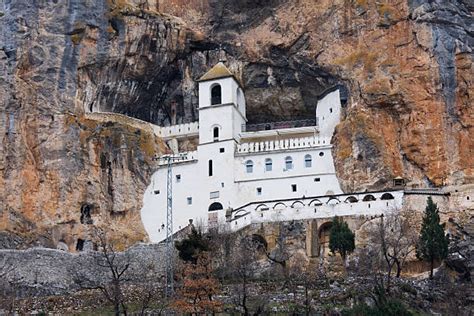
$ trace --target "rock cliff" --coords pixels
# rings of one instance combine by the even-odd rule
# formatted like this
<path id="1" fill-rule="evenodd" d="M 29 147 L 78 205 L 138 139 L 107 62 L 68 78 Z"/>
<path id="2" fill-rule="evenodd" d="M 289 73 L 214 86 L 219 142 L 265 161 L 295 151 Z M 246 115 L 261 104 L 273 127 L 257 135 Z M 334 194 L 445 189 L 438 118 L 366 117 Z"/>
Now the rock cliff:
<path id="1" fill-rule="evenodd" d="M 0 0 L 0 163 L 1 229 L 50 246 L 65 245 L 73 251 L 79 239 L 87 239 L 89 223 L 109 225 L 118 236 L 125 235 L 124 246 L 146 238 L 139 217 L 144 190 L 154 169 L 153 156 L 167 149 L 162 142 L 149 133 L 117 122 L 103 123 L 85 118 L 84 111 L 117 112 L 157 124 L 194 121 L 198 118 L 195 80 L 220 59 L 225 59 L 245 87 L 250 123 L 312 117 L 317 99 L 333 86 L 340 86 L 348 97 L 343 119 L 336 131 L 334 153 L 338 176 L 345 191 L 390 187 L 392 177 L 402 176 L 415 186 L 436 186 L 471 183 L 474 177 L 473 96 L 473 4 L 467 0 L 442 1 L 414 0 L 399 1 L 347 0 L 250 1 L 246 0 L 146 0 L 56 1 Z"/>

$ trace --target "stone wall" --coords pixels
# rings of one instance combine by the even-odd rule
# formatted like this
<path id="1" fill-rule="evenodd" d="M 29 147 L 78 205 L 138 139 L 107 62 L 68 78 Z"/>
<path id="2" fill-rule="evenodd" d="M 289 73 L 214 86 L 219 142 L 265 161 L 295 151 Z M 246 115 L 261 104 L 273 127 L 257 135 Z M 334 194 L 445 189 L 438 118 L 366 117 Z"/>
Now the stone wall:
<path id="1" fill-rule="evenodd" d="M 101 255 L 95 252 L 84 252 L 75 254 L 64 251 L 44 248 L 32 248 L 25 250 L 12 250 L 0 249 L 0 288 L 15 291 L 17 296 L 35 295 L 62 295 L 86 287 L 93 287 L 110 281 L 110 271 L 97 263 Z M 117 255 L 116 262 L 129 262 L 130 266 L 125 275 L 127 282 L 133 283 L 142 281 L 146 273 L 152 273 L 159 279 L 160 275 L 164 275 L 164 257 L 165 249 L 164 244 L 147 245 L 143 244 L 138 244 Z"/>

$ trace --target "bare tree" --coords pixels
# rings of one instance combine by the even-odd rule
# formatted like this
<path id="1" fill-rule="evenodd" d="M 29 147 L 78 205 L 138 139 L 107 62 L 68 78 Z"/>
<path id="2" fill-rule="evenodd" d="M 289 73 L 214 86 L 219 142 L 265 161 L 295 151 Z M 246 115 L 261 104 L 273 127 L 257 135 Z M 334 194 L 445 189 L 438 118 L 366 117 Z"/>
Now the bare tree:
<path id="1" fill-rule="evenodd" d="M 112 241 L 108 239 L 106 231 L 96 227 L 94 229 L 94 236 L 98 246 L 98 251 L 100 254 L 97 258 L 97 262 L 98 266 L 108 269 L 110 278 L 109 282 L 98 287 L 104 295 L 114 306 L 114 311 L 115 315 L 120 315 L 120 312 L 127 316 L 127 306 L 126 306 L 122 288 L 122 284 L 125 278 L 125 274 L 130 266 L 131 259 L 126 254 L 119 257 Z"/>
<path id="2" fill-rule="evenodd" d="M 232 276 L 238 283 L 234 302 L 241 310 L 244 315 L 250 315 L 249 301 L 250 297 L 249 290 L 249 285 L 254 276 L 256 267 L 256 263 L 259 253 L 260 255 L 265 246 L 250 236 L 240 236 L 232 250 L 230 267 Z M 255 314 L 258 314 L 262 312 L 263 307 L 260 303 Z"/>
<path id="3" fill-rule="evenodd" d="M 288 271 L 285 282 L 292 296 L 293 306 L 295 307 L 292 313 L 299 315 L 303 314 L 308 315 L 312 314 L 312 309 L 311 304 L 313 292 L 315 289 L 322 288 L 328 288 L 329 283 L 321 261 L 320 266 L 315 266 L 310 264 L 302 254 L 296 254 L 288 268 Z"/>
<path id="4" fill-rule="evenodd" d="M 127 308 L 123 291 L 123 284 L 127 279 L 127 273 L 132 261 L 129 255 L 125 252 L 119 253 L 113 241 L 107 237 L 107 233 L 104 229 L 97 227 L 93 227 L 91 233 L 94 243 L 97 248 L 97 252 L 91 253 L 94 257 L 94 263 L 101 275 L 92 275 L 85 270 L 76 271 L 75 281 L 81 289 L 99 289 L 104 296 L 114 307 L 114 314 L 118 315 L 122 314 L 127 315 Z"/>
<path id="5" fill-rule="evenodd" d="M 413 222 L 412 215 L 406 212 L 402 212 L 395 208 L 394 210 L 385 215 L 380 217 L 370 232 L 370 240 L 372 245 L 376 247 L 385 262 L 386 280 L 386 290 L 390 292 L 391 281 L 394 268 L 396 272 L 396 277 L 400 277 L 402 270 L 407 259 L 414 251 L 417 237 L 416 232 L 412 227 Z"/>

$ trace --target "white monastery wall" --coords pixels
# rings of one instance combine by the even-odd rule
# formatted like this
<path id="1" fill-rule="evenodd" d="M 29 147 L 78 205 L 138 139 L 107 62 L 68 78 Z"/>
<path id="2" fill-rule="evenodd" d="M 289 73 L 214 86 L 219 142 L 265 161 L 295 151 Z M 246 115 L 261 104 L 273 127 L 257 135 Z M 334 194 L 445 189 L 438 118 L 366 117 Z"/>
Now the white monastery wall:
<path id="1" fill-rule="evenodd" d="M 385 214 L 395 209 L 400 209 L 403 204 L 403 191 L 388 191 L 386 192 L 373 192 L 354 194 L 348 194 L 330 197 L 326 196 L 292 200 L 280 200 L 256 202 L 248 204 L 234 212 L 230 221 L 230 230 L 235 231 L 254 223 L 296 220 L 320 218 L 331 218 L 335 216 L 347 216 L 351 215 L 370 216 Z M 382 195 L 387 193 L 391 194 L 394 199 L 382 200 Z M 364 197 L 371 194 L 376 200 L 374 201 L 363 201 Z M 350 196 L 354 198 L 358 201 L 352 203 L 347 200 Z"/>
<path id="2" fill-rule="evenodd" d="M 165 139 L 169 138 L 174 137 L 180 138 L 185 137 L 197 136 L 199 132 L 199 122 L 191 122 L 193 123 L 188 123 L 168 126 L 164 127 L 153 125 L 154 129 L 156 135 L 161 137 Z"/>
<path id="3" fill-rule="evenodd" d="M 394 205 L 402 203 L 403 191 L 392 191 L 392 200 L 381 200 L 381 193 L 375 193 L 372 201 L 362 201 L 362 197 L 356 195 L 351 198 L 352 203 L 346 200 L 349 195 L 343 195 L 335 172 L 330 142 L 335 128 L 340 119 L 341 108 L 338 90 L 330 92 L 318 102 L 315 113 L 319 126 L 290 128 L 252 132 L 242 132 L 242 125 L 246 123 L 245 110 L 245 98 L 239 85 L 233 77 L 218 78 L 199 82 L 199 123 L 194 123 L 156 128 L 162 137 L 176 138 L 199 134 L 199 144 L 197 150 L 173 163 L 173 227 L 175 232 L 186 226 L 191 219 L 196 223 L 204 223 L 204 229 L 218 223 L 225 223 L 235 231 L 249 224 L 270 221 L 330 217 L 337 215 L 378 215 Z M 146 190 L 142 212 L 142 219 L 151 241 L 158 242 L 166 238 L 167 170 L 165 163 L 161 162 L 161 168 L 154 174 L 150 185 Z M 211 89 L 217 85 L 221 87 L 221 102 L 211 101 Z M 271 170 L 266 167 L 266 159 L 272 159 Z M 291 156 L 291 167 L 286 161 Z"/>
<path id="4" fill-rule="evenodd" d="M 177 231 L 188 225 L 190 219 L 194 219 L 196 214 L 192 214 L 197 211 L 195 207 L 196 203 L 197 189 L 196 183 L 199 183 L 199 176 L 196 172 L 197 166 L 197 160 L 178 164 L 173 170 L 172 180 L 173 192 L 173 209 L 175 216 L 173 218 L 173 228 Z M 160 241 L 166 238 L 166 233 L 167 191 L 167 168 L 164 167 L 155 172 L 152 177 L 152 181 L 144 193 L 143 206 L 141 213 L 142 221 L 151 241 Z M 191 204 L 188 204 L 188 197 L 192 198 Z M 177 180 L 177 175 L 180 175 L 181 179 Z"/>
<path id="5" fill-rule="evenodd" d="M 327 137 L 332 138 L 336 125 L 339 123 L 341 114 L 340 95 L 339 90 L 335 90 L 335 91 L 328 93 L 325 97 L 318 101 L 316 109 L 316 116 L 320 132 L 320 137 Z"/>

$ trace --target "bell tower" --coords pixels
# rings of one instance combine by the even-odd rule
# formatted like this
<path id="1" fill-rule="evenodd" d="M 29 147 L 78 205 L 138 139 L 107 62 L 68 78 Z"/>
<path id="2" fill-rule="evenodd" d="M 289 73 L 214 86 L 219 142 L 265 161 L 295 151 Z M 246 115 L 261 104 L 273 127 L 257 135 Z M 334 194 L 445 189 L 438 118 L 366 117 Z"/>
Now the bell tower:
<path id="1" fill-rule="evenodd" d="M 235 204 L 237 194 L 234 182 L 235 175 L 233 166 L 236 143 L 239 142 L 242 126 L 246 123 L 245 110 L 245 100 L 242 89 L 238 81 L 223 63 L 219 62 L 199 79 L 199 123 L 198 166 L 196 172 L 199 172 L 201 181 L 198 186 L 208 189 L 198 196 L 196 202 L 203 207 L 202 212 L 207 213 L 209 228 L 225 221 L 225 215 L 226 209 Z"/>
<path id="2" fill-rule="evenodd" d="M 245 106 L 245 98 L 240 84 L 223 62 L 219 62 L 199 79 L 199 123 L 200 129 L 199 139 L 201 144 L 217 141 L 234 139 L 238 140 L 243 125 L 246 121 Z"/>

